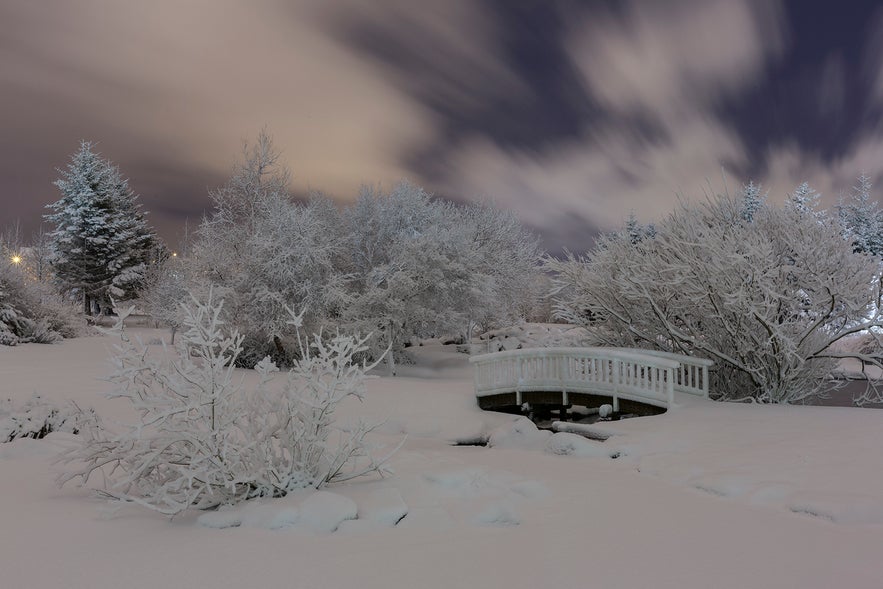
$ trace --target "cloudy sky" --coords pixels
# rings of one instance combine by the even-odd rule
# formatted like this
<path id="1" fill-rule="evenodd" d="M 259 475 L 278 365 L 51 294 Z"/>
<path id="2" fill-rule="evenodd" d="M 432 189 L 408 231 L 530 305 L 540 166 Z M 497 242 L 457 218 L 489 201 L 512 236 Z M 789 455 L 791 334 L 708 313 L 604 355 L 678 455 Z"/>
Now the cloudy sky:
<path id="1" fill-rule="evenodd" d="M 493 0 L 286 0 L 0 0 L 0 227 L 19 220 L 25 233 L 37 228 L 44 206 L 60 197 L 52 183 L 82 138 L 98 142 L 98 150 L 122 168 L 162 236 L 175 243 L 187 218 L 195 225 L 209 203 L 207 192 L 224 181 L 244 142 L 268 128 L 293 174 L 293 195 L 320 189 L 342 203 L 353 198 L 363 183 L 388 185 L 405 176 L 438 195 L 458 200 L 490 200 L 513 211 L 544 236 L 548 247 L 582 249 L 596 232 L 619 225 L 632 210 L 644 222 L 664 214 L 679 197 L 700 199 L 707 190 L 735 189 L 749 178 L 762 182 L 777 202 L 800 181 L 809 180 L 831 206 L 864 171 L 883 189 L 883 12 L 878 1 L 767 0 L 531 1 Z"/>

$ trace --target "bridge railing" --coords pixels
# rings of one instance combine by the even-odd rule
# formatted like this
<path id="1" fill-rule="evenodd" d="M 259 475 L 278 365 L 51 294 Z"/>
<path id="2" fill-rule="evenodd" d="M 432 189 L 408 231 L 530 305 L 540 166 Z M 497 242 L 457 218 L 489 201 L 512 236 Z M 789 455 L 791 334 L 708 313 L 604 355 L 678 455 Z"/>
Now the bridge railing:
<path id="1" fill-rule="evenodd" d="M 673 354 L 657 353 L 649 354 L 642 350 L 597 347 L 593 348 L 532 348 L 472 356 L 470 360 L 474 367 L 474 380 L 476 395 L 480 397 L 504 393 L 516 392 L 516 403 L 521 405 L 521 392 L 536 391 L 562 392 L 562 404 L 568 405 L 567 392 L 609 394 L 613 399 L 614 410 L 618 410 L 618 398 L 623 398 L 667 407 L 674 403 L 674 391 L 707 396 L 708 392 L 707 371 L 712 362 Z"/>
<path id="2" fill-rule="evenodd" d="M 703 358 L 661 351 L 629 348 L 609 348 L 615 350 L 668 359 L 678 362 L 680 366 L 675 372 L 674 391 L 709 398 L 709 368 L 714 365 L 714 361 Z"/>

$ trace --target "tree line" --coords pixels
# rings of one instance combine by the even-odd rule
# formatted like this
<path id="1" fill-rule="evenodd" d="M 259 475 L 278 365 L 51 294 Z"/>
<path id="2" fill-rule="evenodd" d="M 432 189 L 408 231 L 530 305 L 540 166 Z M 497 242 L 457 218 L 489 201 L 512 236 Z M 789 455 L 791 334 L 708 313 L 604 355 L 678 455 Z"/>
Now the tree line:
<path id="1" fill-rule="evenodd" d="M 96 153 L 92 143 L 83 142 L 56 184 L 62 195 L 45 218 L 53 226 L 50 236 L 54 282 L 63 296 L 78 299 L 86 315 L 109 309 L 113 301 L 139 298 L 150 315 L 175 329 L 182 321 L 181 303 L 189 292 L 200 295 L 211 289 L 224 301 L 224 320 L 244 337 L 239 363 L 251 367 L 268 355 L 279 365 L 288 365 L 298 354 L 293 327 L 286 322 L 290 312 L 302 312 L 308 332 L 335 331 L 370 334 L 369 356 L 378 357 L 385 352 L 391 373 L 402 350 L 417 338 L 454 334 L 468 338 L 476 326 L 484 329 L 531 317 L 544 293 L 538 241 L 512 214 L 487 205 L 460 205 L 434 198 L 420 187 L 403 180 L 387 191 L 371 186 L 364 187 L 353 204 L 342 208 L 317 191 L 305 203 L 290 198 L 290 179 L 268 134 L 262 133 L 254 144 L 245 148 L 227 183 L 210 194 L 213 205 L 180 256 L 171 256 L 148 225 L 134 194 L 116 166 Z"/>
<path id="2" fill-rule="evenodd" d="M 841 360 L 850 357 L 881 368 L 879 331 L 883 326 L 883 278 L 880 270 L 879 213 L 870 197 L 870 180 L 861 176 L 849 201 L 841 202 L 834 214 L 818 209 L 819 195 L 804 182 L 779 207 L 769 203 L 760 186 L 749 182 L 737 196 L 715 195 L 700 203 L 681 202 L 670 215 L 651 226 L 642 226 L 632 219 L 624 230 L 602 237 L 588 255 L 546 260 L 546 268 L 554 274 L 555 313 L 559 319 L 586 326 L 595 344 L 657 349 L 714 359 L 711 389 L 719 399 L 785 403 L 806 401 L 826 392 Z M 848 345 L 849 337 L 863 334 L 870 342 L 869 351 Z"/>
<path id="3" fill-rule="evenodd" d="M 632 214 L 622 230 L 600 236 L 589 253 L 557 259 L 543 255 L 536 238 L 511 214 L 487 205 L 458 205 L 434 197 L 405 180 L 387 190 L 366 185 L 352 204 L 341 207 L 319 192 L 300 202 L 289 195 L 290 176 L 266 132 L 253 145 L 246 146 L 227 183 L 211 193 L 212 206 L 179 256 L 171 256 L 150 228 L 134 194 L 119 169 L 96 153 L 93 144 L 84 141 L 56 183 L 62 195 L 45 218 L 53 227 L 34 240 L 24 264 L 7 236 L 0 271 L 0 342 L 53 341 L 76 332 L 76 322 L 63 308 L 76 298 L 83 315 L 108 310 L 112 301 L 137 298 L 145 312 L 175 330 L 183 321 L 182 301 L 212 293 L 224 301 L 221 319 L 243 337 L 238 364 L 251 367 L 268 356 L 278 365 L 289 365 L 298 358 L 297 327 L 309 333 L 371 334 L 364 355 L 372 359 L 385 355 L 392 374 L 405 348 L 422 338 L 456 333 L 468 341 L 474 331 L 536 318 L 545 298 L 552 297 L 556 319 L 587 327 L 587 343 L 655 348 L 711 358 L 717 362 L 711 387 L 722 398 L 795 403 L 819 394 L 843 357 L 859 358 L 863 365 L 879 364 L 878 328 L 883 327 L 880 257 L 883 252 L 883 215 L 872 195 L 870 178 L 861 175 L 850 195 L 829 211 L 819 209 L 819 194 L 804 182 L 779 206 L 772 204 L 760 185 L 750 182 L 736 195 L 714 195 L 701 202 L 681 202 L 669 216 L 644 226 Z M 843 343 L 857 333 L 870 342 L 860 354 Z"/>

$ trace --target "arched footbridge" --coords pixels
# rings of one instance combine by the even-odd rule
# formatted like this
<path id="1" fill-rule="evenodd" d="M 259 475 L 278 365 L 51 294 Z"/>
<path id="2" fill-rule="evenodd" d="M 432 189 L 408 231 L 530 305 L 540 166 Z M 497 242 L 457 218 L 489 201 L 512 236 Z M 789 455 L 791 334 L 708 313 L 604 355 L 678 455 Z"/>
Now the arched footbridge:
<path id="1" fill-rule="evenodd" d="M 612 404 L 614 411 L 640 412 L 640 406 L 667 408 L 675 404 L 676 393 L 709 398 L 708 370 L 714 361 L 680 354 L 638 349 L 601 347 L 568 348 L 532 348 L 478 355 L 469 358 L 474 368 L 474 384 L 479 406 L 484 409 L 520 406 L 524 404 L 568 407 L 573 404 L 594 407 L 607 403 Z"/>

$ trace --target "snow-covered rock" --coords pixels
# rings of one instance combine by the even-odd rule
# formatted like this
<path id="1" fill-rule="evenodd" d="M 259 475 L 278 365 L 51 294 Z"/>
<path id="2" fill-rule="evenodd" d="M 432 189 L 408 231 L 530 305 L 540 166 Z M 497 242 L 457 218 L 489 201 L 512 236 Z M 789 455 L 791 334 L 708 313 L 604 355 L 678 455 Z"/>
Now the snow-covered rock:
<path id="1" fill-rule="evenodd" d="M 577 434 L 565 432 L 559 432 L 550 436 L 545 446 L 545 452 L 552 454 L 559 455 L 587 457 L 610 457 L 611 450 L 601 442 L 590 440 Z"/>
<path id="2" fill-rule="evenodd" d="M 542 449 L 551 435 L 550 431 L 539 430 L 535 424 L 525 417 L 519 417 L 511 423 L 499 427 L 492 431 L 488 440 L 488 447 L 505 448 L 534 449 Z"/>

